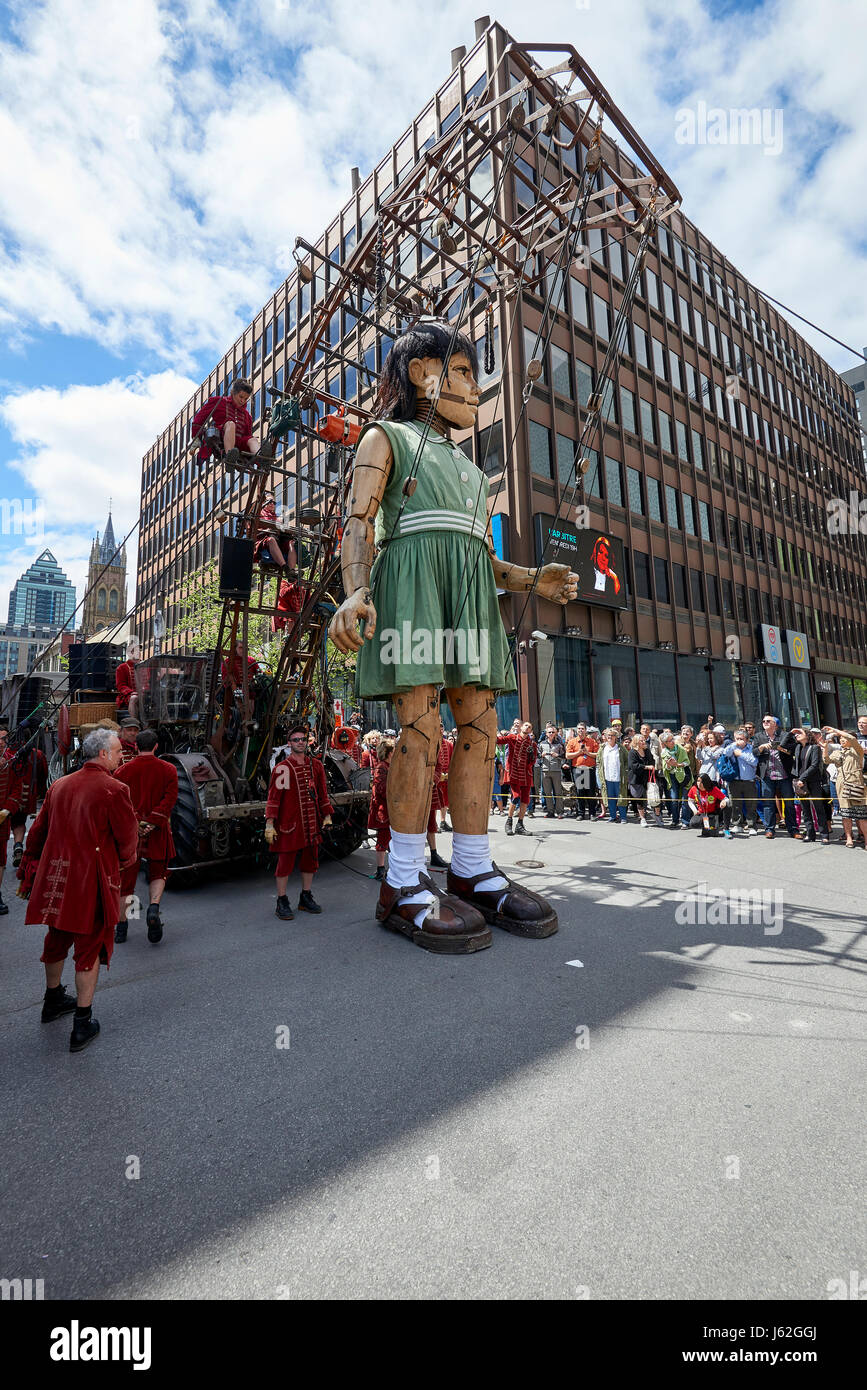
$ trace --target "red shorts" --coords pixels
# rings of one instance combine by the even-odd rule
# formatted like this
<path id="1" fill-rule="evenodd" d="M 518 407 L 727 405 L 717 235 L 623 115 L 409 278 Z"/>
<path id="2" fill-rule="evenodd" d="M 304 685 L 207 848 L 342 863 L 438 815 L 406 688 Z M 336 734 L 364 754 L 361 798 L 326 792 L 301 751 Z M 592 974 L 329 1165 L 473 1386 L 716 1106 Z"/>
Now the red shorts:
<path id="1" fill-rule="evenodd" d="M 168 861 L 151 859 L 143 856 L 132 865 L 122 871 L 121 876 L 121 898 L 134 894 L 139 873 L 142 863 L 147 863 L 147 879 L 149 883 L 159 879 L 166 879 Z"/>
<path id="2" fill-rule="evenodd" d="M 55 928 L 49 928 L 45 937 L 41 961 L 46 964 L 57 963 L 65 960 L 72 946 L 75 969 L 78 972 L 88 972 L 98 962 L 108 966 L 112 955 L 114 936 L 114 926 L 109 926 L 103 929 L 87 934 L 62 931 Z"/>
<path id="3" fill-rule="evenodd" d="M 239 437 L 236 432 L 235 445 L 242 452 L 250 453 L 251 451 L 250 447 L 253 436 Z"/>
<path id="4" fill-rule="evenodd" d="M 299 851 L 282 852 L 278 854 L 275 877 L 289 877 L 292 873 L 295 865 L 296 855 L 299 856 L 299 870 L 303 873 L 313 873 L 319 868 L 318 851 L 318 846 L 307 846 Z"/>
<path id="5" fill-rule="evenodd" d="M 391 833 L 390 826 L 377 828 L 377 835 L 375 848 L 379 851 L 385 851 L 389 849 L 391 837 Z"/>
<path id="6" fill-rule="evenodd" d="M 427 834 L 436 834 L 438 827 L 436 812 L 439 808 L 432 802 L 429 814 L 427 829 Z"/>
<path id="7" fill-rule="evenodd" d="M 0 825 L 0 868 L 5 867 L 7 862 L 7 846 L 11 831 L 11 816 L 7 816 Z"/>
<path id="8" fill-rule="evenodd" d="M 9 821 L 10 827 L 13 829 L 26 826 L 29 813 L 27 810 L 20 810 L 11 814 Z"/>
<path id="9" fill-rule="evenodd" d="M 513 781 L 510 785 L 510 793 L 512 801 L 519 801 L 525 805 L 529 804 L 533 788 L 532 782 L 524 784 L 518 784 Z"/>

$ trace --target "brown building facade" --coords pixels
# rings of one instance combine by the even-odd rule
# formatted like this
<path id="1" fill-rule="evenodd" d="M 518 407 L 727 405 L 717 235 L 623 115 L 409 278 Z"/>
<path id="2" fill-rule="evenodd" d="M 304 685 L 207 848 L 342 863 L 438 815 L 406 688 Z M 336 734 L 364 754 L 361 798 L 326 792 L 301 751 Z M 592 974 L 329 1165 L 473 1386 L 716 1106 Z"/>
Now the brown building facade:
<path id="1" fill-rule="evenodd" d="M 863 491 L 864 471 L 853 392 L 791 325 L 684 216 L 677 214 L 662 228 L 646 260 L 628 323 L 618 315 L 634 256 L 634 239 L 599 231 L 588 234 L 585 252 L 563 273 L 511 302 L 498 299 L 494 371 L 482 374 L 482 405 L 469 448 L 490 476 L 495 544 L 515 562 L 579 558 L 583 599 L 563 610 L 535 598 L 502 597 L 505 628 L 514 635 L 519 697 L 501 701 L 503 722 L 519 711 L 537 725 L 547 717 L 605 725 L 616 705 L 623 719 L 671 725 L 702 722 L 710 712 L 729 726 L 772 710 L 788 725 L 805 722 L 849 723 L 867 708 L 867 539 L 834 502 Z M 139 563 L 140 631 L 147 642 L 158 607 L 166 614 L 169 648 L 195 650 L 196 633 L 178 628 L 186 586 L 219 549 L 220 526 L 214 517 L 227 485 L 201 481 L 191 452 L 182 456 L 192 415 L 204 400 L 240 374 L 253 379 L 253 420 L 259 425 L 269 382 L 281 387 L 330 282 L 327 261 L 341 263 L 375 220 L 377 207 L 488 81 L 511 39 L 497 24 L 477 26 L 477 40 L 436 96 L 356 192 L 317 244 L 312 283 L 290 276 L 154 445 L 143 461 Z M 563 152 L 541 132 L 541 122 L 517 144 L 513 163 L 504 170 L 496 151 L 472 172 L 471 188 L 509 223 L 581 164 L 582 150 Z M 334 395 L 370 408 L 378 369 L 390 343 L 343 310 L 332 321 L 328 355 L 318 355 L 313 382 Z M 276 477 L 278 495 L 291 509 L 331 484 L 323 450 L 291 438 L 277 461 L 294 475 Z M 575 454 L 589 402 L 600 389 L 604 414 L 581 490 L 573 488 Z M 434 257 L 407 238 L 403 264 L 418 279 L 441 274 Z M 622 344 L 613 389 L 598 377 L 611 335 Z M 597 570 L 589 557 L 601 536 L 617 580 Z M 540 357 L 544 372 L 524 401 L 527 362 Z M 484 322 L 471 306 L 466 322 L 481 348 Z M 501 92 L 520 77 L 503 63 L 496 78 Z M 461 215 L 478 225 L 486 214 L 468 199 Z M 635 167 L 623 156 L 620 171 L 629 178 Z"/>

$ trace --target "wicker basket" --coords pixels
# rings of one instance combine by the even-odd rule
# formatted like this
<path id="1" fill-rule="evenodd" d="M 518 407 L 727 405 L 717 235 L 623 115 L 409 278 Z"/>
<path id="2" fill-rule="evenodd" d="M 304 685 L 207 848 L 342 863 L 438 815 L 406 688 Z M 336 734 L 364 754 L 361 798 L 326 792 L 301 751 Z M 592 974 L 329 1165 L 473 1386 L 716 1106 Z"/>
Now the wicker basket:
<path id="1" fill-rule="evenodd" d="M 78 729 L 85 725 L 94 725 L 105 719 L 115 719 L 118 713 L 114 702 L 76 703 L 69 704 L 69 716 L 71 729 Z"/>

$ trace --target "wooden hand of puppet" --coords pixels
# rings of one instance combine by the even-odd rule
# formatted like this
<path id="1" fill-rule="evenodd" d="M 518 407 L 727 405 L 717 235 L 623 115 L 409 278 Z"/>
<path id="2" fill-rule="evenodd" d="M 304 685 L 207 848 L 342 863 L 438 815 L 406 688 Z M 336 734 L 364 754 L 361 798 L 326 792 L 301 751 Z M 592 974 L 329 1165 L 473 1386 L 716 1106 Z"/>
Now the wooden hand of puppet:
<path id="1" fill-rule="evenodd" d="M 541 568 L 535 590 L 539 596 L 563 604 L 577 597 L 578 574 L 570 571 L 566 564 L 550 563 Z"/>

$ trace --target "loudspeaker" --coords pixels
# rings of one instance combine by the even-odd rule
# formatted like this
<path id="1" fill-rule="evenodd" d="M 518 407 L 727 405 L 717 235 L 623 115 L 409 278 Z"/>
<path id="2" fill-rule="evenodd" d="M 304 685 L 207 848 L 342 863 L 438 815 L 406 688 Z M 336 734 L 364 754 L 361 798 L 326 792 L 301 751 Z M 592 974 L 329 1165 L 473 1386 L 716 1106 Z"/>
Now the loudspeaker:
<path id="1" fill-rule="evenodd" d="M 111 643 L 78 643 L 69 646 L 69 688 L 72 695 L 82 689 L 101 692 L 109 692 L 114 696 L 115 686 L 115 671 L 118 664 L 121 648 Z"/>
<path id="2" fill-rule="evenodd" d="M 44 718 L 46 713 L 44 705 L 49 699 L 52 688 L 52 682 L 45 678 L 31 677 L 24 681 L 20 689 L 18 697 L 17 724 L 19 725 L 26 719 L 41 705 L 44 707 L 38 711 L 38 718 Z"/>
<path id="3" fill-rule="evenodd" d="M 254 543 L 252 539 L 223 536 L 221 544 L 219 570 L 219 597 L 239 600 L 249 600 L 251 596 Z"/>

